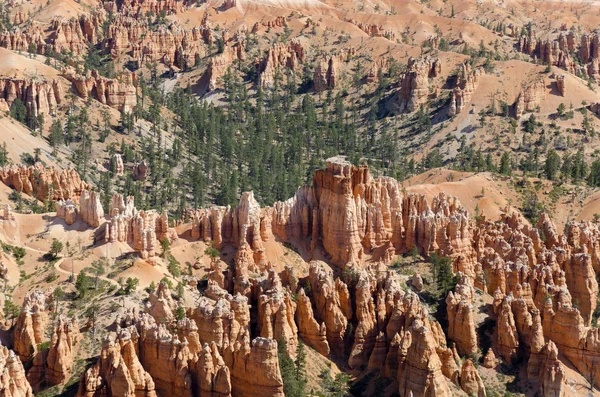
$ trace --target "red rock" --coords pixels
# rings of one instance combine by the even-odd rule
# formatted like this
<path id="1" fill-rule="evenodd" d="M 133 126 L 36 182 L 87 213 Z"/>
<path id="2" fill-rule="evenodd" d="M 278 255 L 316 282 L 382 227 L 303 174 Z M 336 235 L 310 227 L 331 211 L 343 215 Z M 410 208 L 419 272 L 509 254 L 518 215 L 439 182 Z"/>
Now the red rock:
<path id="1" fill-rule="evenodd" d="M 37 354 L 38 345 L 46 341 L 45 331 L 50 322 L 49 315 L 53 301 L 51 291 L 43 291 L 39 289 L 35 289 L 26 295 L 21 310 L 21 312 L 16 322 L 14 332 L 14 349 L 23 362 L 27 362 Z"/>
<path id="2" fill-rule="evenodd" d="M 173 299 L 167 284 L 163 282 L 160 282 L 155 293 L 150 293 L 148 299 L 147 308 L 147 312 L 154 318 L 157 323 L 168 323 L 174 319 L 174 313 L 177 307 L 176 303 Z"/>
<path id="3" fill-rule="evenodd" d="M 515 102 L 515 117 L 518 119 L 525 113 L 534 111 L 540 105 L 542 100 L 545 98 L 546 92 L 545 82 L 543 78 L 539 78 L 523 87 Z"/>
<path id="4" fill-rule="evenodd" d="M 338 64 L 337 58 L 332 56 L 328 60 L 320 62 L 315 69 L 313 77 L 313 87 L 316 92 L 321 92 L 326 90 L 331 89 L 336 87 L 336 79 Z"/>
<path id="5" fill-rule="evenodd" d="M 59 171 L 53 168 L 45 168 L 41 163 L 37 163 L 33 166 L 26 167 L 13 165 L 4 167 L 0 169 L 0 180 L 8 186 L 13 188 L 18 191 L 36 197 L 39 201 L 44 201 L 48 199 L 56 200 L 77 199 L 83 190 L 90 186 L 81 180 L 78 173 L 73 169 L 70 168 Z"/>
<path id="6" fill-rule="evenodd" d="M 287 44 L 280 43 L 276 44 L 270 48 L 265 58 L 259 63 L 259 83 L 263 88 L 267 88 L 273 85 L 276 72 L 281 68 L 287 68 L 293 72 L 297 72 L 299 69 L 299 64 L 303 62 L 305 57 L 304 49 L 298 40 L 293 39 Z"/>
<path id="7" fill-rule="evenodd" d="M 436 352 L 436 343 L 432 331 L 425 327 L 421 321 L 417 320 L 405 335 L 403 339 L 409 347 L 401 353 L 399 348 L 399 371 L 398 379 L 400 395 L 405 396 L 412 394 L 416 396 L 449 396 L 451 395 L 444 376 L 442 373 L 442 364 Z"/>
<path id="8" fill-rule="evenodd" d="M 413 58 L 411 57 L 408 62 L 407 71 L 403 78 L 398 96 L 398 106 L 400 112 L 411 112 L 415 111 L 426 102 L 429 95 L 429 79 L 440 75 L 441 71 L 441 64 L 440 59 L 428 57 Z"/>
<path id="9" fill-rule="evenodd" d="M 348 319 L 343 311 L 338 286 L 334 281 L 331 271 L 327 271 L 323 263 L 311 262 L 309 278 L 316 319 L 325 323 L 328 343 L 331 350 L 334 354 L 343 354 L 344 350 L 344 339 L 348 323 Z M 345 285 L 338 284 L 343 288 Z"/>
<path id="10" fill-rule="evenodd" d="M 563 365 L 558 359 L 558 350 L 555 344 L 551 340 L 543 347 L 542 354 L 545 358 L 542 369 L 540 373 L 539 383 L 539 392 L 544 396 L 554 396 L 559 397 L 564 395 L 566 390 L 566 374 Z"/>
<path id="11" fill-rule="evenodd" d="M 35 80 L 3 78 L 0 81 L 0 98 L 4 99 L 9 108 L 18 97 L 26 107 L 29 115 L 36 117 L 43 114 L 48 115 L 54 115 L 59 106 L 64 100 L 64 89 L 60 80 L 47 81 L 45 80 Z"/>
<path id="12" fill-rule="evenodd" d="M 451 94 L 451 98 L 450 107 L 448 113 L 449 117 L 461 113 L 466 107 L 470 103 L 473 93 L 477 90 L 481 76 L 485 74 L 483 68 L 477 68 L 472 70 L 468 63 L 463 63 L 457 77 L 456 85 Z"/>
<path id="13" fill-rule="evenodd" d="M 321 325 L 315 320 L 312 307 L 310 300 L 305 293 L 303 288 L 298 293 L 298 305 L 296 313 L 296 322 L 298 325 L 299 335 L 306 344 L 313 348 L 325 357 L 329 356 L 330 351 L 326 336 L 326 327 L 325 323 L 321 323 Z"/>
<path id="14" fill-rule="evenodd" d="M 468 356 L 477 352 L 477 335 L 475 327 L 473 309 L 473 297 L 472 292 L 473 288 L 471 279 L 463 276 L 461 281 L 463 286 L 467 286 L 471 288 L 463 288 L 470 291 L 466 293 L 460 289 L 458 284 L 454 293 L 450 291 L 446 299 L 448 322 L 448 338 L 454 341 L 459 354 Z"/>
<path id="15" fill-rule="evenodd" d="M 465 360 L 462 367 L 461 372 L 461 376 L 460 380 L 462 390 L 468 394 L 474 396 L 481 397 L 485 397 L 486 395 L 485 387 L 478 372 L 473 364 L 472 360 L 470 358 Z"/>
<path id="16" fill-rule="evenodd" d="M 64 73 L 65 77 L 74 84 L 78 94 L 84 99 L 87 99 L 89 95 L 94 95 L 97 100 L 103 104 L 110 106 L 120 111 L 131 112 L 137 103 L 136 89 L 137 81 L 137 76 L 133 73 L 125 72 L 113 80 L 100 75 L 97 71 L 93 70 L 85 75 L 79 75 L 65 69 Z"/>
<path id="17" fill-rule="evenodd" d="M 500 313 L 498 318 L 497 335 L 497 348 L 498 352 L 504 359 L 508 363 L 512 363 L 513 359 L 516 354 L 519 343 L 517 330 L 511 306 L 512 300 L 511 296 L 504 297 L 504 299 L 500 307 Z"/>
<path id="18" fill-rule="evenodd" d="M 34 395 L 31 387 L 25 376 L 25 371 L 23 366 L 17 355 L 13 351 L 2 345 L 0 345 L 0 394 L 4 397 L 33 397 Z"/>
<path id="19" fill-rule="evenodd" d="M 104 217 L 104 211 L 102 207 L 98 193 L 93 191 L 86 190 L 82 190 L 79 202 L 80 204 L 80 208 L 79 212 L 82 220 L 92 227 L 96 228 L 96 227 L 100 226 L 101 221 Z"/>
<path id="20" fill-rule="evenodd" d="M 65 201 L 61 200 L 55 203 L 57 213 L 57 217 L 64 219 L 66 224 L 71 225 L 76 221 L 77 217 L 77 208 L 75 204 L 70 199 Z"/>
<path id="21" fill-rule="evenodd" d="M 152 377 L 145 371 L 137 357 L 135 343 L 132 338 L 137 338 L 137 334 L 133 335 L 128 331 L 122 329 L 116 337 L 113 333 L 104 341 L 98 361 L 84 373 L 79 385 L 78 397 L 93 397 L 99 392 L 110 397 L 135 397 L 139 396 L 150 397 L 156 397 L 155 387 Z"/>
<path id="22" fill-rule="evenodd" d="M 60 316 L 58 319 L 54 328 L 46 361 L 46 374 L 45 372 L 46 381 L 51 385 L 62 384 L 69 380 L 72 374 L 75 356 L 76 346 L 80 338 L 79 331 L 76 321 Z"/>
<path id="23" fill-rule="evenodd" d="M 495 368 L 497 364 L 497 360 L 492 348 L 489 348 L 484 358 L 483 366 L 487 368 Z"/>

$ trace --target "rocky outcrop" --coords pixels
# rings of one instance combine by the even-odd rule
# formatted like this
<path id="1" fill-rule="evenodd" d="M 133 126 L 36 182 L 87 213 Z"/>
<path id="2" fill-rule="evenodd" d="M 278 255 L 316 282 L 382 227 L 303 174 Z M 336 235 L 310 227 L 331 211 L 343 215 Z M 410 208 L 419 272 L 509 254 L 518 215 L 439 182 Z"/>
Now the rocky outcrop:
<path id="1" fill-rule="evenodd" d="M 82 181 L 78 173 L 73 169 L 68 168 L 61 171 L 53 168 L 46 168 L 41 163 L 37 163 L 33 166 L 26 167 L 22 166 L 12 165 L 0 168 L 0 180 L 8 186 L 18 191 L 34 197 L 41 201 L 74 199 L 78 198 L 82 191 L 88 188 L 88 184 Z"/>
<path id="2" fill-rule="evenodd" d="M 118 153 L 114 153 L 110 160 L 110 169 L 117 175 L 123 175 L 124 169 L 123 159 L 121 155 Z"/>
<path id="3" fill-rule="evenodd" d="M 133 176 L 134 180 L 145 181 L 147 177 L 149 171 L 149 167 L 146 161 L 142 160 L 141 162 L 135 164 L 133 168 Z"/>
<path id="4" fill-rule="evenodd" d="M 47 383 L 51 385 L 62 384 L 69 380 L 72 375 L 76 348 L 79 338 L 79 330 L 76 321 L 67 318 L 63 316 L 59 316 L 54 328 L 46 361 L 46 369 L 45 376 Z"/>
<path id="5" fill-rule="evenodd" d="M 435 252 L 452 258 L 455 268 L 471 277 L 475 276 L 475 255 L 471 241 L 472 231 L 466 211 L 454 197 L 440 194 L 429 203 L 424 196 L 411 194 L 403 196 L 396 181 L 387 177 L 372 179 L 367 166 L 356 167 L 340 158 L 332 158 L 327 161 L 327 169 L 316 171 L 312 186 L 299 188 L 295 196 L 284 202 L 276 202 L 272 208 L 260 208 L 251 194 L 243 194 L 238 208 L 215 207 L 191 211 L 186 215 L 191 224 L 191 237 L 213 243 L 218 250 L 228 243 L 239 248 L 236 256 L 262 268 L 265 266 L 264 243 L 274 237 L 314 253 L 324 249 L 331 263 L 341 267 L 354 265 L 363 266 L 367 253 L 376 253 L 382 262 L 390 262 L 396 252 L 405 252 L 415 247 L 425 254 Z M 250 213 L 242 208 L 251 208 Z"/>
<path id="6" fill-rule="evenodd" d="M 59 105 L 63 103 L 65 95 L 65 90 L 60 80 L 56 79 L 51 81 L 41 80 L 0 78 L 0 99 L 4 100 L 9 108 L 17 99 L 25 105 L 28 113 L 31 117 L 37 117 L 42 114 L 48 116 L 54 115 Z"/>
<path id="7" fill-rule="evenodd" d="M 560 74 L 556 76 L 556 83 L 557 89 L 561 96 L 565 97 L 566 87 L 565 75 Z"/>
<path id="8" fill-rule="evenodd" d="M 309 298 L 305 294 L 304 289 L 300 289 L 298 293 L 298 304 L 296 312 L 296 322 L 298 326 L 299 336 L 304 342 L 325 357 L 329 356 L 330 350 L 327 338 L 326 326 L 324 322 L 320 324 L 316 321 L 313 313 L 312 304 Z"/>
<path id="9" fill-rule="evenodd" d="M 565 260 L 562 267 L 565 274 L 566 282 L 573 301 L 577 303 L 578 308 L 585 324 L 590 326 L 592 315 L 597 306 L 598 285 L 593 267 L 591 255 L 583 253 L 579 253 L 571 255 L 570 260 Z"/>
<path id="10" fill-rule="evenodd" d="M 512 300 L 512 296 L 508 296 L 504 298 L 500 307 L 500 312 L 498 317 L 497 334 L 497 348 L 500 355 L 507 363 L 511 363 L 516 358 L 517 350 L 519 343 L 517 328 L 511 306 Z"/>
<path id="11" fill-rule="evenodd" d="M 452 395 L 451 394 L 442 371 L 442 364 L 439 357 L 436 352 L 437 343 L 433 332 L 423 324 L 421 320 L 416 320 L 410 328 L 403 334 L 401 345 L 398 350 L 398 356 L 399 360 L 398 369 L 398 379 L 400 395 L 406 397 L 411 395 L 416 396 L 440 396 L 444 397 Z"/>
<path id="12" fill-rule="evenodd" d="M 74 84 L 77 92 L 83 99 L 87 99 L 90 95 L 103 104 L 124 112 L 131 112 L 137 103 L 136 89 L 137 83 L 137 77 L 135 73 L 125 72 L 116 78 L 110 79 L 100 75 L 97 71 L 93 70 L 85 75 L 79 75 L 71 71 L 64 71 L 65 77 Z"/>
<path id="13" fill-rule="evenodd" d="M 84 18 L 82 16 L 81 20 L 74 18 L 67 19 L 61 18 L 54 18 L 51 23 L 51 33 L 48 39 L 52 49 L 56 53 L 71 53 L 76 56 L 82 56 L 88 52 L 90 40 L 96 40 L 95 28 L 91 24 L 83 25 Z"/>
<path id="14" fill-rule="evenodd" d="M 270 269 L 268 273 L 266 285 L 261 286 L 258 296 L 258 321 L 257 332 L 258 336 L 279 341 L 285 341 L 288 351 L 291 356 L 295 357 L 298 344 L 298 331 L 295 320 L 295 316 L 297 304 L 294 301 L 290 290 L 283 288 L 281 281 L 278 275 L 274 270 Z"/>
<path id="15" fill-rule="evenodd" d="M 104 211 L 102 206 L 100 202 L 100 198 L 98 193 L 94 191 L 86 190 L 82 190 L 79 202 L 80 206 L 79 213 L 83 221 L 93 228 L 99 227 L 104 216 Z"/>
<path id="16" fill-rule="evenodd" d="M 0 345 L 0 394 L 4 397 L 33 397 L 34 395 L 31 387 L 25 376 L 25 370 L 19 358 L 13 351 L 2 345 Z"/>
<path id="17" fill-rule="evenodd" d="M 545 97 L 546 93 L 545 83 L 544 79 L 541 77 L 523 87 L 514 104 L 515 116 L 518 120 L 524 113 L 535 111 Z"/>
<path id="18" fill-rule="evenodd" d="M 218 88 L 220 84 L 220 80 L 234 62 L 239 59 L 243 59 L 244 57 L 243 47 L 239 46 L 225 46 L 223 52 L 211 58 L 209 65 L 205 74 L 202 79 L 207 91 L 213 91 Z"/>
<path id="19" fill-rule="evenodd" d="M 260 62 L 258 71 L 259 73 L 259 83 L 262 88 L 268 88 L 273 86 L 275 75 L 280 68 L 286 68 L 293 72 L 298 72 L 300 64 L 304 62 L 305 55 L 304 49 L 299 41 L 293 39 L 287 44 L 279 43 L 270 48 L 265 58 Z"/>
<path id="20" fill-rule="evenodd" d="M 469 358 L 464 361 L 461 370 L 460 382 L 462 390 L 466 392 L 469 395 L 480 397 L 485 397 L 486 395 L 485 387 L 477 370 L 474 365 L 472 360 Z"/>
<path id="21" fill-rule="evenodd" d="M 398 107 L 400 112 L 411 112 L 416 111 L 419 107 L 427 102 L 430 92 L 430 86 L 429 79 L 437 77 L 441 74 L 441 62 L 438 58 L 426 57 L 415 58 L 411 57 L 408 62 L 407 71 L 402 79 L 401 86 L 397 96 Z"/>
<path id="22" fill-rule="evenodd" d="M 154 257 L 157 242 L 167 237 L 171 242 L 177 238 L 176 234 L 170 232 L 168 225 L 168 215 L 166 209 L 161 215 L 155 210 L 136 210 L 133 197 L 129 196 L 125 200 L 121 194 L 115 194 L 112 198 L 110 209 L 111 218 L 106 224 L 104 239 L 106 243 L 119 241 L 130 244 L 134 250 L 139 251 L 143 259 Z"/>
<path id="23" fill-rule="evenodd" d="M 36 53 L 43 54 L 47 46 L 44 40 L 44 33 L 38 26 L 29 26 L 26 31 L 21 30 L 20 28 L 16 27 L 11 30 L 6 30 L 0 33 L 0 47 L 2 47 L 15 52 L 28 52 L 30 48 L 35 48 Z"/>
<path id="24" fill-rule="evenodd" d="M 528 379 L 536 379 L 539 377 L 544 359 L 542 352 L 545 344 L 540 314 L 539 310 L 535 309 L 532 320 L 532 327 L 530 335 L 530 340 L 529 344 L 530 348 L 530 354 L 527 366 L 527 375 Z"/>
<path id="25" fill-rule="evenodd" d="M 265 396 L 284 397 L 282 380 L 278 362 L 277 347 L 277 341 L 263 338 L 255 338 L 250 345 L 246 340 L 233 352 L 233 363 L 231 368 L 232 396 L 264 397 Z"/>
<path id="26" fill-rule="evenodd" d="M 483 366 L 486 368 L 495 368 L 498 363 L 495 355 L 492 349 L 490 348 L 489 347 L 488 351 L 484 357 Z"/>
<path id="27" fill-rule="evenodd" d="M 205 395 L 217 397 L 230 397 L 232 392 L 230 370 L 225 364 L 221 356 L 215 343 L 214 342 L 209 345 L 205 344 L 199 356 L 199 361 L 197 365 L 197 376 L 198 382 L 197 389 L 199 389 L 199 395 Z"/>
<path id="28" fill-rule="evenodd" d="M 119 11 L 122 15 L 126 15 L 136 17 L 144 16 L 150 13 L 154 15 L 158 15 L 162 13 L 169 15 L 179 13 L 185 11 L 185 2 L 176 0 L 168 0 L 164 1 L 152 0 L 126 0 L 121 3 L 115 3 L 120 5 Z"/>
<path id="29" fill-rule="evenodd" d="M 133 339 L 138 337 L 137 333 L 133 335 L 127 330 L 121 330 L 118 335 L 111 334 L 104 340 L 100 356 L 97 362 L 85 372 L 79 384 L 78 397 L 93 397 L 100 394 L 110 397 L 136 397 L 140 396 L 149 397 L 156 397 L 155 387 L 152 377 L 144 370 L 137 356 L 135 343 Z"/>
<path id="30" fill-rule="evenodd" d="M 66 224 L 71 225 L 77 220 L 77 215 L 78 211 L 75 203 L 69 199 L 67 200 L 59 200 L 55 205 L 57 213 L 57 217 L 64 219 Z"/>
<path id="31" fill-rule="evenodd" d="M 565 394 L 566 387 L 566 374 L 562 364 L 558 359 L 558 350 L 555 344 L 550 340 L 544 347 L 541 353 L 544 357 L 543 367 L 541 368 L 538 384 L 540 394 L 544 396 L 560 397 Z"/>
<path id="32" fill-rule="evenodd" d="M 313 76 L 313 87 L 315 92 L 320 92 L 324 91 L 328 89 L 332 89 L 336 87 L 336 80 L 338 65 L 338 61 L 335 56 L 331 56 L 328 60 L 324 60 L 319 63 L 315 69 Z"/>
<path id="33" fill-rule="evenodd" d="M 456 85 L 451 94 L 450 106 L 448 114 L 451 117 L 462 112 L 470 102 L 473 94 L 478 88 L 481 77 L 485 73 L 483 68 L 478 68 L 472 69 L 468 63 L 463 63 L 457 77 Z"/>
<path id="34" fill-rule="evenodd" d="M 419 273 L 414 273 L 411 279 L 410 283 L 413 288 L 415 288 L 416 291 L 419 292 L 423 289 L 424 283 L 423 285 L 423 280 Z"/>
<path id="35" fill-rule="evenodd" d="M 359 22 L 352 18 L 345 20 L 348 22 L 356 26 L 371 37 L 384 37 L 392 41 L 396 41 L 396 35 L 393 29 L 386 29 L 382 24 L 371 23 Z"/>
<path id="36" fill-rule="evenodd" d="M 576 41 L 577 40 L 575 31 L 564 32 L 560 32 L 559 35 L 552 39 L 537 39 L 535 29 L 529 29 L 529 31 L 519 39 L 518 48 L 521 52 L 531 55 L 535 60 L 541 64 L 548 64 L 560 67 L 574 74 L 578 73 L 580 68 L 574 60 L 572 55 L 577 49 Z M 583 43 L 588 41 L 582 37 L 582 48 L 590 48 Z M 583 62 L 588 63 L 589 59 Z"/>
<path id="37" fill-rule="evenodd" d="M 310 263 L 309 281 L 311 286 L 312 298 L 314 304 L 316 319 L 322 321 L 325 325 L 328 344 L 332 352 L 336 354 L 343 354 L 344 350 L 344 339 L 348 324 L 348 320 L 352 318 L 352 313 L 347 286 L 339 279 L 334 280 L 331 270 L 328 270 L 323 263 L 315 262 Z"/>
<path id="38" fill-rule="evenodd" d="M 51 291 L 44 291 L 36 289 L 27 294 L 23 303 L 20 314 L 16 322 L 14 330 L 14 350 L 23 362 L 28 362 L 38 353 L 38 345 L 46 341 L 45 331 L 50 322 L 49 318 L 51 309 L 53 302 Z"/>
<path id="39" fill-rule="evenodd" d="M 448 320 L 448 338 L 455 342 L 457 350 L 459 354 L 469 356 L 476 353 L 478 349 L 477 340 L 477 335 L 474 320 L 473 305 L 474 289 L 472 280 L 460 272 L 460 281 L 454 292 L 449 292 L 446 299 Z"/>
<path id="40" fill-rule="evenodd" d="M 155 293 L 150 292 L 148 299 L 146 311 L 156 320 L 157 323 L 169 323 L 175 318 L 174 313 L 177 307 L 177 305 L 173 299 L 171 292 L 165 282 L 160 282 Z"/>

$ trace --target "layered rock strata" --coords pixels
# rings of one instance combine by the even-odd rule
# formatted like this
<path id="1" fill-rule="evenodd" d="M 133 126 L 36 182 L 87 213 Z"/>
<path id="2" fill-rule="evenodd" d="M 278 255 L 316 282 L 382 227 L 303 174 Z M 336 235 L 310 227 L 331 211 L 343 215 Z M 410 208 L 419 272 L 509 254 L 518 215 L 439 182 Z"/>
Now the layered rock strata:
<path id="1" fill-rule="evenodd" d="M 411 57 L 408 62 L 407 71 L 402 80 L 398 96 L 398 107 L 400 112 L 412 112 L 417 110 L 422 105 L 426 103 L 430 93 L 430 86 L 429 79 L 437 77 L 441 74 L 441 63 L 438 58 L 426 57 L 413 58 Z"/>
<path id="2" fill-rule="evenodd" d="M 0 168 L 0 179 L 3 183 L 19 192 L 21 192 L 34 197 L 41 201 L 52 200 L 58 200 L 77 199 L 83 190 L 88 188 L 88 184 L 82 181 L 78 173 L 73 169 L 68 168 L 61 171 L 53 168 L 46 168 L 41 163 L 37 163 L 33 166 L 23 166 L 11 165 Z"/>

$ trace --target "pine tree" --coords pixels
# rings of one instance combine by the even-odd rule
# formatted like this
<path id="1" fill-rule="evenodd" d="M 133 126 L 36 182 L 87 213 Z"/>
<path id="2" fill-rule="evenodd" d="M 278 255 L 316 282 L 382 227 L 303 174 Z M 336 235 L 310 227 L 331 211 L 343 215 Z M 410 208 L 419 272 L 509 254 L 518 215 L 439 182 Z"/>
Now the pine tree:
<path id="1" fill-rule="evenodd" d="M 501 158 L 499 173 L 503 175 L 511 175 L 512 171 L 510 157 L 508 153 L 509 152 L 504 152 Z"/>
<path id="2" fill-rule="evenodd" d="M 558 171 L 560 167 L 560 158 L 554 149 L 550 149 L 547 154 L 545 163 L 544 172 L 547 178 L 551 180 L 555 180 L 557 176 Z"/>
<path id="3" fill-rule="evenodd" d="M 306 378 L 298 368 L 294 360 L 291 359 L 288 353 L 286 340 L 282 338 L 278 342 L 278 358 L 280 370 L 283 382 L 284 395 L 287 397 L 302 397 L 306 395 L 305 388 L 306 382 Z"/>

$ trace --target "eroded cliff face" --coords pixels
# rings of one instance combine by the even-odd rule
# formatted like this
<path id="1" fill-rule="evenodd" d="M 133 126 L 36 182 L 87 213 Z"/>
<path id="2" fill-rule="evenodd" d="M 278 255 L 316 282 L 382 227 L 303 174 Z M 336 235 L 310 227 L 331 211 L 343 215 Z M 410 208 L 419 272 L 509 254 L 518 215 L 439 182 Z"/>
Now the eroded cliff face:
<path id="1" fill-rule="evenodd" d="M 4 101 L 6 107 L 10 108 L 14 101 L 18 99 L 25 105 L 28 113 L 31 117 L 37 117 L 42 114 L 48 116 L 54 115 L 59 105 L 63 103 L 65 95 L 65 89 L 62 84 L 61 80 L 57 79 L 50 81 L 42 80 L 22 79 L 0 78 L 0 101 Z"/>
<path id="2" fill-rule="evenodd" d="M 545 81 L 541 77 L 536 79 L 532 82 L 525 85 L 518 96 L 514 105 L 515 117 L 518 119 L 525 113 L 534 111 L 539 106 L 546 95 Z"/>
<path id="3" fill-rule="evenodd" d="M 472 279 L 461 273 L 459 273 L 460 280 L 455 289 L 454 294 L 451 290 L 446 298 L 448 322 L 448 338 L 455 343 L 457 351 L 462 355 L 470 356 L 478 351 L 477 336 L 474 320 L 474 312 L 473 301 L 475 293 Z"/>
<path id="4" fill-rule="evenodd" d="M 331 88 L 332 89 L 336 87 L 336 79 L 338 66 L 338 62 L 337 57 L 333 56 L 318 63 L 313 75 L 313 89 L 317 92 L 321 92 Z"/>
<path id="5" fill-rule="evenodd" d="M 556 38 L 543 40 L 537 38 L 536 33 L 534 29 L 530 29 L 528 33 L 519 39 L 518 48 L 521 52 L 534 56 L 542 64 L 548 64 L 560 67 L 574 74 L 585 68 L 578 67 L 571 54 L 577 51 L 577 35 L 574 31 L 564 32 L 560 32 Z M 583 36 L 581 41 L 580 54 L 584 63 L 590 62 L 587 52 L 589 48 L 588 36 Z"/>
<path id="6" fill-rule="evenodd" d="M 18 356 L 13 351 L 2 345 L 0 345 L 0 394 L 5 397 L 33 397 L 34 395 L 31 387 L 25 376 L 25 370 Z"/>
<path id="7" fill-rule="evenodd" d="M 474 274 L 475 254 L 471 243 L 472 231 L 466 211 L 454 197 L 441 194 L 430 203 L 423 196 L 412 194 L 403 196 L 396 181 L 387 177 L 372 179 L 366 166 L 357 167 L 337 158 L 327 160 L 327 169 L 316 171 L 312 186 L 299 188 L 295 196 L 284 202 L 276 202 L 272 208 L 260 208 L 251 194 L 244 193 L 237 208 L 215 207 L 193 211 L 188 214 L 191 224 L 191 236 L 212 243 L 219 249 L 227 243 L 239 248 L 237 255 L 242 257 L 245 251 L 251 266 L 265 267 L 263 243 L 275 237 L 312 252 L 323 250 L 329 257 L 330 262 L 341 267 L 352 266 L 363 267 L 367 258 L 374 255 L 384 262 L 389 262 L 396 253 L 404 252 L 415 247 L 425 253 L 438 252 L 453 258 L 458 269 L 470 275 Z"/>
<path id="8" fill-rule="evenodd" d="M 135 343 L 133 338 L 138 338 L 137 332 L 133 335 L 127 330 L 121 330 L 116 334 L 111 334 L 104 340 L 100 356 L 97 362 L 84 373 L 79 385 L 78 396 L 92 397 L 100 394 L 115 397 L 119 396 L 128 397 L 140 396 L 153 397 L 157 396 L 153 379 L 143 368 L 137 356 Z"/>
<path id="9" fill-rule="evenodd" d="M 73 72 L 69 71 L 64 72 L 66 78 L 73 83 L 77 92 L 83 99 L 87 99 L 91 95 L 101 103 L 107 105 L 120 111 L 131 112 L 135 106 L 137 102 L 136 88 L 137 84 L 137 75 L 134 73 L 125 72 L 116 78 L 112 79 L 102 76 L 97 71 L 93 70 L 85 75 L 79 75 Z"/>
<path id="10" fill-rule="evenodd" d="M 259 84 L 264 88 L 273 87 L 275 75 L 279 69 L 283 77 L 285 73 L 282 68 L 286 68 L 293 72 L 298 72 L 301 63 L 305 62 L 305 51 L 299 41 L 295 40 L 292 40 L 286 45 L 279 43 L 270 48 L 266 56 L 259 64 L 258 70 L 259 74 Z"/>
<path id="11" fill-rule="evenodd" d="M 548 39 L 540 39 L 536 37 L 536 33 L 534 29 L 530 29 L 529 32 L 521 37 L 518 44 L 518 49 L 522 52 L 533 56 L 536 61 L 541 64 L 548 64 L 559 67 L 574 75 L 587 77 L 597 81 L 600 77 L 600 55 L 598 49 L 600 46 L 600 40 L 597 33 L 584 34 L 580 36 L 576 31 L 572 30 L 568 32 L 562 31 L 553 37 Z M 557 81 L 559 91 L 564 97 L 564 92 L 561 88 L 561 83 Z"/>
<path id="12" fill-rule="evenodd" d="M 472 96 L 477 89 L 482 75 L 486 74 L 482 68 L 478 68 L 472 69 L 468 63 L 461 64 L 461 66 L 455 87 L 451 93 L 451 99 L 448 114 L 451 117 L 462 112 L 470 102 Z"/>
<path id="13" fill-rule="evenodd" d="M 33 166 L 24 166 L 12 165 L 0 168 L 0 179 L 3 183 L 19 192 L 21 192 L 34 197 L 41 201 L 49 200 L 56 200 L 77 199 L 83 190 L 88 188 L 88 184 L 82 181 L 78 173 L 73 169 L 65 169 L 61 171 L 53 168 L 46 168 L 41 163 L 37 163 Z"/>
<path id="14" fill-rule="evenodd" d="M 543 214 L 534 228 L 517 213 L 507 211 L 500 221 L 471 221 L 458 200 L 442 193 L 429 202 L 422 195 L 402 194 L 396 181 L 389 178 L 372 179 L 367 167 L 355 167 L 339 159 L 329 159 L 326 169 L 317 172 L 311 187 L 300 188 L 294 198 L 262 209 L 251 193 L 244 193 L 237 208 L 213 207 L 189 212 L 191 238 L 213 243 L 219 250 L 229 244 L 237 249 L 231 268 L 224 272 L 215 260 L 211 265 L 206 289 L 194 307 L 185 309 L 186 317 L 177 321 L 174 314 L 180 305 L 163 282 L 149 298 L 145 314 L 132 311 L 117 320 L 97 362 L 83 376 L 79 396 L 158 395 L 190 396 L 205 393 L 215 396 L 283 396 L 283 383 L 277 357 L 277 341 L 284 341 L 292 357 L 301 339 L 320 353 L 346 359 L 350 368 L 370 368 L 398 381 L 400 396 L 450 396 L 453 382 L 472 395 L 485 396 L 486 390 L 475 364 L 469 358 L 461 363 L 459 356 L 472 356 L 479 348 L 474 307 L 478 293 L 492 294 L 491 314 L 497 325 L 482 364 L 491 369 L 498 364 L 497 356 L 514 365 L 521 359 L 527 360 L 527 377 L 543 394 L 560 395 L 567 385 L 563 360 L 568 360 L 584 375 L 599 357 L 598 330 L 591 325 L 599 288 L 594 275 L 600 266 L 600 230 L 594 222 L 569 222 L 561 235 L 549 217 Z M 390 257 L 413 248 L 450 257 L 459 283 L 446 297 L 448 320 L 447 336 L 412 290 L 406 288 L 408 280 L 386 266 Z M 152 227 L 155 234 L 168 233 L 166 218 L 136 210 L 132 199 L 115 194 L 111 204 L 105 241 L 129 242 L 135 248 L 141 232 Z M 63 382 L 71 371 L 75 332 L 69 322 L 58 319 L 47 356 L 35 354 L 29 376 L 32 382 L 41 376 L 53 383 Z M 348 282 L 334 275 L 342 272 L 321 261 L 310 261 L 307 277 L 300 284 L 291 267 L 279 272 L 266 260 L 265 243 L 277 238 L 309 251 L 322 250 L 334 264 L 354 275 Z M 29 361 L 31 349 L 45 339 L 40 329 L 47 328 L 51 301 L 42 291 L 27 297 L 15 331 L 15 351 Z M 80 204 L 86 219 L 101 221 L 90 192 L 84 191 Z M 420 283 L 415 275 L 410 285 Z"/>
<path id="15" fill-rule="evenodd" d="M 220 86 L 221 79 L 226 73 L 229 68 L 236 60 L 245 58 L 244 48 L 240 43 L 235 43 L 230 45 L 226 45 L 222 53 L 211 58 L 209 65 L 202 79 L 207 91 L 212 91 L 216 89 Z"/>
<path id="16" fill-rule="evenodd" d="M 13 343 L 15 352 L 23 362 L 28 362 L 38 354 L 38 345 L 48 340 L 45 334 L 46 329 L 50 323 L 50 313 L 53 304 L 52 291 L 45 291 L 38 289 L 34 289 L 26 296 L 22 305 L 21 311 L 15 325 Z"/>
<path id="17" fill-rule="evenodd" d="M 398 106 L 400 112 L 411 112 L 415 111 L 426 102 L 430 93 L 430 86 L 429 79 L 437 77 L 441 74 L 441 62 L 438 58 L 426 57 L 413 58 L 411 57 L 408 62 L 407 71 L 402 80 L 400 90 L 398 94 Z"/>
<path id="18" fill-rule="evenodd" d="M 46 362 L 45 378 L 48 384 L 54 385 L 64 383 L 69 380 L 72 374 L 77 345 L 80 339 L 79 330 L 77 323 L 74 319 L 69 319 L 64 316 L 59 316 L 54 326 Z"/>
<path id="19" fill-rule="evenodd" d="M 118 241 L 130 244 L 134 250 L 140 252 L 141 257 L 145 259 L 154 257 L 157 242 L 164 238 L 168 238 L 172 242 L 177 238 L 176 234 L 171 232 L 168 227 L 168 216 L 166 210 L 161 214 L 154 210 L 145 211 L 136 209 L 133 197 L 131 196 L 125 198 L 119 194 L 115 194 L 112 198 L 109 212 L 110 214 L 110 220 L 106 222 L 104 240 L 105 243 Z"/>
<path id="20" fill-rule="evenodd" d="M 100 197 L 98 193 L 94 191 L 86 190 L 82 190 L 79 202 L 80 206 L 79 213 L 83 221 L 92 227 L 96 228 L 100 225 L 104 216 L 104 211 L 100 201 Z"/>

